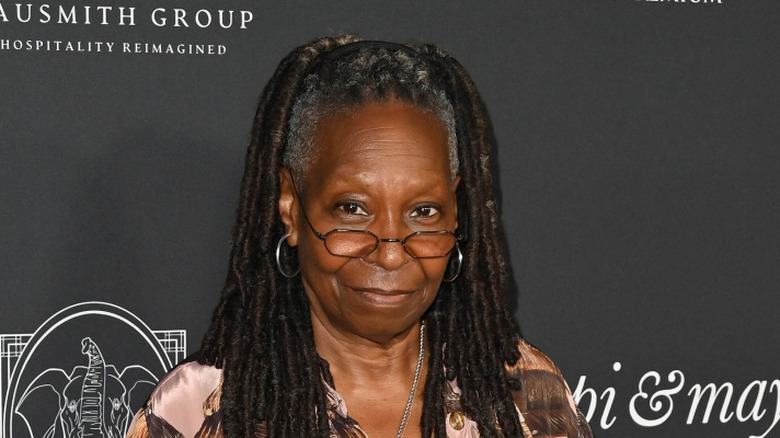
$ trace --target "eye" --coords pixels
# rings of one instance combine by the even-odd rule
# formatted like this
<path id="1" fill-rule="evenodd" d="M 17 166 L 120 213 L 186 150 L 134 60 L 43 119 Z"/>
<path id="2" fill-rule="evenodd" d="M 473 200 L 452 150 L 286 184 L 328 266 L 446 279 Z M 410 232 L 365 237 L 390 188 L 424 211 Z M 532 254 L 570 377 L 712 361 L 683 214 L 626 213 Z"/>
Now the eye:
<path id="1" fill-rule="evenodd" d="M 352 216 L 367 216 L 367 213 L 363 207 L 363 206 L 356 202 L 347 201 L 338 204 L 337 209 L 344 214 Z"/>
<path id="2" fill-rule="evenodd" d="M 435 206 L 431 205 L 421 205 L 415 207 L 412 212 L 412 217 L 425 218 L 431 218 L 436 216 L 440 213 L 439 209 Z"/>

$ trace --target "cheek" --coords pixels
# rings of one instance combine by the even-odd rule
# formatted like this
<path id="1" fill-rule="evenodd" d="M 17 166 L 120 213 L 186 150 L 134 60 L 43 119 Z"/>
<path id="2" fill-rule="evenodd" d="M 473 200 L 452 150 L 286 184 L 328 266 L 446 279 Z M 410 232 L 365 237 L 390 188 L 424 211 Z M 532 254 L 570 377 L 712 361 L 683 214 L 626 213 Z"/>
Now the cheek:
<path id="1" fill-rule="evenodd" d="M 307 236 L 303 235 L 299 240 L 298 245 L 298 256 L 301 267 L 303 273 L 314 275 L 333 275 L 351 260 L 348 258 L 332 256 L 325 247 L 322 241 L 314 236 Z"/>
<path id="2" fill-rule="evenodd" d="M 422 259 L 418 259 L 425 277 L 426 281 L 429 285 L 434 283 L 438 286 L 441 282 L 445 273 L 447 265 L 448 257 L 439 257 L 441 258 Z"/>

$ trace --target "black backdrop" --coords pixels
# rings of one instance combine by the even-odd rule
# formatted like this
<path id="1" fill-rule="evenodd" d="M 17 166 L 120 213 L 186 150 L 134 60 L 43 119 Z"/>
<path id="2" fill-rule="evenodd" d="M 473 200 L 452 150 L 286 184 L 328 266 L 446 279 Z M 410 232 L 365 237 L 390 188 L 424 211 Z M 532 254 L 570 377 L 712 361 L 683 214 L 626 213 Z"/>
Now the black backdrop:
<path id="1" fill-rule="evenodd" d="M 224 278 L 243 155 L 258 94 L 278 62 L 293 47 L 319 35 L 346 31 L 372 38 L 438 43 L 455 55 L 474 76 L 491 114 L 497 139 L 502 216 L 512 262 L 518 318 L 525 336 L 557 360 L 599 437 L 780 437 L 780 350 L 777 345 L 780 274 L 779 91 L 780 4 L 770 0 L 564 0 L 500 2 L 316 1 L 282 2 L 127 1 L 114 3 L 64 2 L 0 3 L 0 250 L 0 401 L 1 437 L 37 437 L 69 410 L 64 401 L 88 396 L 80 382 L 102 357 L 121 406 L 137 409 L 150 381 L 199 345 Z M 218 9 L 234 11 L 232 26 L 220 27 Z"/>

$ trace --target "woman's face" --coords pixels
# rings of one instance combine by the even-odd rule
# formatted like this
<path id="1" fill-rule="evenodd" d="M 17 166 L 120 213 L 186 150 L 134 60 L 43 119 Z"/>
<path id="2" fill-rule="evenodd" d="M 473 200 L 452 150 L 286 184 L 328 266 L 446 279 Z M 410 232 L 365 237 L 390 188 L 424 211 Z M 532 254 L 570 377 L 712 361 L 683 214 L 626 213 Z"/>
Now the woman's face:
<path id="1" fill-rule="evenodd" d="M 322 234 L 337 228 L 369 230 L 381 238 L 402 239 L 413 232 L 424 230 L 455 230 L 457 226 L 456 181 L 450 176 L 447 131 L 436 117 L 407 104 L 393 101 L 367 104 L 320 119 L 315 132 L 315 158 L 300 180 L 293 186 L 289 172 L 282 170 L 280 212 L 290 235 L 288 244 L 297 245 L 303 284 L 311 305 L 312 316 L 327 329 L 356 334 L 376 342 L 384 342 L 413 326 L 434 300 L 445 271 L 448 257 L 421 259 L 411 257 L 399 242 L 381 242 L 375 251 L 361 258 L 333 256 L 308 226 L 300 209 L 304 209 L 313 227 Z M 300 190 L 300 198 L 295 194 L 295 185 Z"/>

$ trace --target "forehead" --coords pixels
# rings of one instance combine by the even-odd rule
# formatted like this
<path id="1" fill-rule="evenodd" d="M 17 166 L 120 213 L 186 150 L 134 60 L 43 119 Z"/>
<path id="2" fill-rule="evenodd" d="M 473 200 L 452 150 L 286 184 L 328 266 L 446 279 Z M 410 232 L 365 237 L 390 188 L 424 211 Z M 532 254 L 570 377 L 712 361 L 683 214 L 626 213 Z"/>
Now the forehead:
<path id="1" fill-rule="evenodd" d="M 448 134 L 444 125 L 433 113 L 399 101 L 362 104 L 321 118 L 314 131 L 311 165 L 303 177 L 308 180 L 321 181 L 342 172 L 362 173 L 398 170 L 406 170 L 410 167 L 431 177 L 449 178 Z"/>

